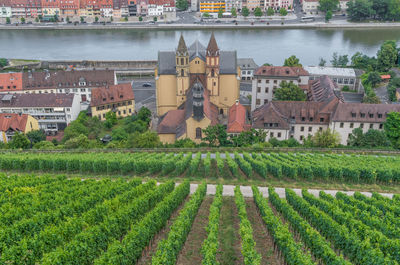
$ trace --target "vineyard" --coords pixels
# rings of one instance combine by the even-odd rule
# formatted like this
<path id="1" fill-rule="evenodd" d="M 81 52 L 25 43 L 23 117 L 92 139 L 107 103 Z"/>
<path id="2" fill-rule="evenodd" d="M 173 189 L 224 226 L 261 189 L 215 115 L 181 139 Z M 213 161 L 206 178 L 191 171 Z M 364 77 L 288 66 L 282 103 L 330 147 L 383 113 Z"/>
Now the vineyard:
<path id="1" fill-rule="evenodd" d="M 208 193 L 205 181 L 191 192 L 188 180 L 176 183 L 170 180 L 159 184 L 154 180 L 144 182 L 139 178 L 130 179 L 122 178 L 97 180 L 76 178 L 1 174 L 0 179 L 0 264 L 97 264 L 125 264 L 202 264 L 206 265 L 223 264 L 294 264 L 335 264 L 400 264 L 400 198 L 397 194 L 391 199 L 374 192 L 370 198 L 357 192 L 352 196 L 339 192 L 334 196 L 321 191 L 318 198 L 303 189 L 301 197 L 290 189 L 286 189 L 285 198 L 280 198 L 273 188 L 268 189 L 267 199 L 256 186 L 252 186 L 252 197 L 244 197 L 239 185 L 235 188 L 233 196 L 223 196 L 223 185 L 217 185 L 215 191 Z M 295 177 L 305 177 L 305 170 L 314 177 L 330 176 L 334 163 L 336 176 L 344 178 L 348 171 L 357 172 L 359 181 L 382 181 L 377 177 L 380 173 L 371 169 L 375 165 L 372 161 L 351 166 L 352 157 L 338 163 L 341 157 L 327 156 L 322 164 L 317 167 L 314 156 L 300 155 L 236 154 L 223 159 L 219 156 L 211 163 L 212 156 L 160 154 L 155 155 L 141 154 L 121 155 L 121 162 L 111 156 L 102 161 L 93 157 L 80 161 L 78 155 L 69 157 L 40 155 L 33 160 L 17 156 L 20 167 L 41 170 L 44 164 L 48 170 L 71 171 L 90 170 L 100 167 L 106 172 L 126 169 L 125 161 L 135 161 L 129 172 L 137 171 L 182 174 L 193 174 L 201 166 L 210 171 L 228 169 L 234 172 L 244 172 L 247 176 L 280 174 Z M 386 159 L 379 162 L 393 165 L 391 172 L 386 174 L 391 181 L 396 175 L 395 159 Z M 14 164 L 2 157 L 0 166 L 7 165 L 14 168 Z M 173 162 L 159 165 L 161 160 Z M 302 161 L 300 169 L 296 161 Z"/>
<path id="2" fill-rule="evenodd" d="M 136 153 L 40 153 L 33 154 L 25 153 L 0 153 L 0 170 L 5 171 L 12 171 L 81 174 L 104 175 L 168 176 L 179 176 L 209 178 L 257 179 L 261 180 L 269 178 L 315 181 L 313 180 L 355 183 L 370 183 L 396 184 L 400 182 L 400 157 L 392 156 L 333 154 L 289 153 L 211 153 L 145 153 L 140 152 Z"/>

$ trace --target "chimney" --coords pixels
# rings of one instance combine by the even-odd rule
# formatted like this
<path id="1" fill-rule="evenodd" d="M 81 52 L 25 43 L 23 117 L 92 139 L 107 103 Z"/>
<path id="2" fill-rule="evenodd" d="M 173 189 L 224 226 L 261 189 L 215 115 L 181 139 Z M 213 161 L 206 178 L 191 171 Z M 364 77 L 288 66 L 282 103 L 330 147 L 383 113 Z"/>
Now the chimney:
<path id="1" fill-rule="evenodd" d="M 235 101 L 237 106 L 239 104 L 239 100 L 238 100 Z"/>

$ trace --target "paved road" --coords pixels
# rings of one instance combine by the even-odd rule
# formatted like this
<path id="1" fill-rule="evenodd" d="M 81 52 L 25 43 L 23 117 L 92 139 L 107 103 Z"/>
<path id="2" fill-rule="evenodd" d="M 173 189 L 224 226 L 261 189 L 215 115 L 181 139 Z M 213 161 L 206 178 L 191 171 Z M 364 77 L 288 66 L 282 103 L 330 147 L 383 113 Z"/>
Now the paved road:
<path id="1" fill-rule="evenodd" d="M 223 185 L 223 196 L 234 196 L 234 191 L 235 185 Z M 252 197 L 253 195 L 252 191 L 250 186 L 240 186 L 240 188 L 244 197 Z M 216 191 L 216 185 L 212 184 L 207 184 L 207 194 L 214 195 Z M 275 188 L 276 191 L 281 198 L 285 198 L 285 188 Z M 268 197 L 268 187 L 259 187 L 260 192 L 262 193 L 264 197 Z M 320 190 L 312 189 L 307 190 L 315 196 L 319 197 Z M 323 190 L 328 194 L 335 196 L 338 190 Z M 198 184 L 191 184 L 190 187 L 191 193 L 194 193 L 198 186 Z M 393 193 L 380 193 L 380 194 L 389 198 L 393 197 Z M 353 195 L 355 191 L 340 191 L 349 195 Z M 373 196 L 371 192 L 360 192 L 369 197 Z M 301 189 L 292 189 L 300 196 L 301 196 Z"/>

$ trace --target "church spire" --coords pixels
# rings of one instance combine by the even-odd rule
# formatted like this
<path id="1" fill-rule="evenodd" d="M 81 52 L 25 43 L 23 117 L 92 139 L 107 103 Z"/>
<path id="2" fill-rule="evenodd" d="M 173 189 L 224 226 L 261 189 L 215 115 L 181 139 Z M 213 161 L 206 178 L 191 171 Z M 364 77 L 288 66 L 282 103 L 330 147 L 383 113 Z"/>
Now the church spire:
<path id="1" fill-rule="evenodd" d="M 207 55 L 210 56 L 218 56 L 219 54 L 219 49 L 217 43 L 215 39 L 214 33 L 212 33 L 209 43 L 207 47 Z"/>
<path id="2" fill-rule="evenodd" d="M 182 34 L 181 34 L 178 46 L 177 51 L 178 54 L 183 56 L 187 54 L 188 50 L 187 51 L 187 47 Z"/>

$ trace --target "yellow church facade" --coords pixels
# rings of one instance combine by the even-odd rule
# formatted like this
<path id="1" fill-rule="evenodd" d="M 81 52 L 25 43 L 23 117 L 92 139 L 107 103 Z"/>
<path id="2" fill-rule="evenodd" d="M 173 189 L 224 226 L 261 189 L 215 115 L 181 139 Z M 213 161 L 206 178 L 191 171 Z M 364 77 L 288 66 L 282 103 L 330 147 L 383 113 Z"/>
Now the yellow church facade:
<path id="1" fill-rule="evenodd" d="M 187 47 L 182 35 L 176 51 L 158 52 L 158 65 L 155 71 L 157 113 L 159 117 L 159 123 L 157 129 L 161 141 L 165 143 L 172 143 L 178 139 L 189 138 L 197 142 L 201 142 L 202 134 L 201 130 L 212 124 L 223 123 L 229 109 L 239 99 L 240 75 L 241 71 L 237 64 L 237 58 L 236 51 L 220 51 L 213 33 L 206 49 L 197 39 L 191 46 Z"/>

